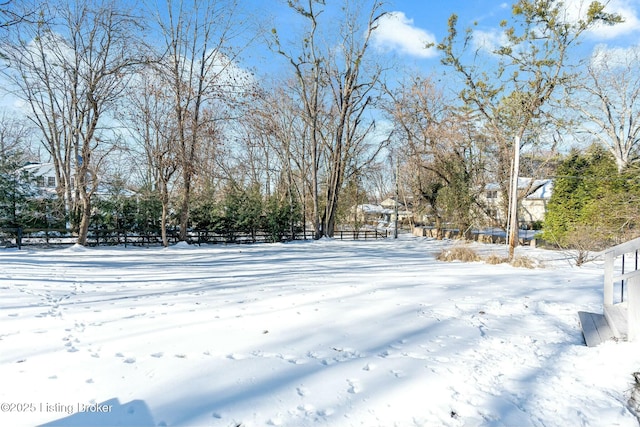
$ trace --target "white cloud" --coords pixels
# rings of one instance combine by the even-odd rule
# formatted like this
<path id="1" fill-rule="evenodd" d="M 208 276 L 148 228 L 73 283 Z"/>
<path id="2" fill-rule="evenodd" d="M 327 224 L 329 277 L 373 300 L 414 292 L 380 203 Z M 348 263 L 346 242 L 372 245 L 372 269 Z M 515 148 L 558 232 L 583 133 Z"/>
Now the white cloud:
<path id="1" fill-rule="evenodd" d="M 589 31 L 590 36 L 597 39 L 613 39 L 621 36 L 640 31 L 640 18 L 637 16 L 640 11 L 640 0 L 610 0 L 606 5 L 605 11 L 611 13 L 616 13 L 620 15 L 624 18 L 624 22 L 613 26 L 604 25 L 600 24 Z M 587 12 L 591 0 L 565 0 L 568 20 L 573 21 L 584 18 Z"/>
<path id="2" fill-rule="evenodd" d="M 590 60 L 592 66 L 596 68 L 608 69 L 632 67 L 639 62 L 640 56 L 640 46 L 637 45 L 628 47 L 611 47 L 603 44 L 595 47 Z"/>
<path id="3" fill-rule="evenodd" d="M 424 58 L 429 58 L 437 56 L 437 52 L 435 47 L 426 48 L 427 44 L 436 43 L 436 39 L 434 35 L 422 29 L 415 27 L 413 19 L 408 19 L 403 12 L 396 11 L 391 12 L 380 18 L 378 27 L 373 34 L 373 42 L 375 47 L 382 51 L 397 51 L 402 54 Z"/>
<path id="4" fill-rule="evenodd" d="M 495 30 L 486 31 L 482 30 L 475 30 L 473 33 L 473 45 L 476 50 L 483 50 L 489 52 L 494 52 L 501 47 L 507 45 L 509 41 L 506 36 L 502 30 L 495 29 Z"/>

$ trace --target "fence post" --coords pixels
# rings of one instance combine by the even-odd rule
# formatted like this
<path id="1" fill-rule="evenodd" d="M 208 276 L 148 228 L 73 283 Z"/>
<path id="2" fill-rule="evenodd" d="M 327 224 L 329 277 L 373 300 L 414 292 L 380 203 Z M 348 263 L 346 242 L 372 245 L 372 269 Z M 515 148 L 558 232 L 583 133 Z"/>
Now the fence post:
<path id="1" fill-rule="evenodd" d="M 637 335 L 640 325 L 640 275 L 635 275 L 627 280 L 627 295 L 628 337 L 628 341 L 634 341 Z"/>
<path id="2" fill-rule="evenodd" d="M 604 305 L 613 305 L 613 273 L 615 257 L 615 253 L 613 251 L 605 252 L 604 278 Z"/>

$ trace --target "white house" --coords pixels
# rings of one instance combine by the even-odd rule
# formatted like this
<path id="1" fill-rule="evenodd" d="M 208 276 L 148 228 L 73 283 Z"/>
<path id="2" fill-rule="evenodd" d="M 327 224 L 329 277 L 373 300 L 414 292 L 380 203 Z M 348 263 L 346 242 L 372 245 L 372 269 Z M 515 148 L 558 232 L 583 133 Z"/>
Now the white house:
<path id="1" fill-rule="evenodd" d="M 35 179 L 35 185 L 40 192 L 53 195 L 54 194 L 58 183 L 57 183 L 55 171 L 53 163 L 32 163 L 20 168 L 21 171 L 26 172 Z"/>
<path id="2" fill-rule="evenodd" d="M 35 181 L 35 187 L 40 193 L 52 196 L 56 196 L 56 189 L 58 184 L 53 163 L 32 163 L 20 168 L 20 170 L 28 173 Z M 100 198 L 108 198 L 112 193 L 107 184 L 100 182 L 94 196 Z M 126 189 L 120 192 L 120 194 L 126 197 L 134 197 L 136 193 L 133 191 Z M 75 176 L 71 176 L 71 185 L 73 189 Z"/>
<path id="3" fill-rule="evenodd" d="M 391 211 L 391 215 L 390 220 L 393 221 L 395 220 L 395 211 L 397 206 L 398 216 L 398 220 L 402 222 L 403 221 L 412 218 L 413 214 L 411 210 L 411 200 L 407 200 L 406 204 L 398 201 L 396 201 L 395 197 L 391 197 L 381 201 L 380 205 L 384 208 Z"/>
<path id="4" fill-rule="evenodd" d="M 392 214 L 394 213 L 393 209 L 389 209 L 377 204 L 362 204 L 351 207 L 351 211 L 355 216 L 356 220 L 362 224 L 376 225 L 389 222 Z"/>
<path id="5" fill-rule="evenodd" d="M 408 207 L 392 198 L 387 198 L 379 204 L 363 204 L 351 207 L 351 211 L 360 223 L 365 224 L 381 226 L 387 226 L 394 223 L 395 219 L 395 215 L 396 203 L 398 210 L 398 220 L 401 221 L 411 218 L 413 214 Z"/>
<path id="6" fill-rule="evenodd" d="M 534 223 L 543 221 L 546 215 L 548 203 L 551 197 L 554 183 L 552 179 L 543 179 L 535 180 L 531 178 L 519 178 L 518 183 L 518 187 L 520 194 L 525 193 L 527 194 L 520 200 L 518 213 L 520 226 L 528 226 Z M 505 213 L 503 210 L 505 204 L 498 184 L 493 183 L 486 185 L 483 198 L 487 205 L 490 218 L 500 223 L 506 222 Z"/>

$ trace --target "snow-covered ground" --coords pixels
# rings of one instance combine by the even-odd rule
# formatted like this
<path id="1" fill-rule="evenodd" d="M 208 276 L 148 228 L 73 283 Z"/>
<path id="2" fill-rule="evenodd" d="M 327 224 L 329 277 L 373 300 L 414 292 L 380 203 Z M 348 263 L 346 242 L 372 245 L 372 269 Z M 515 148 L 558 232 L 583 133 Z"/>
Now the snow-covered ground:
<path id="1" fill-rule="evenodd" d="M 451 243 L 403 236 L 399 239 L 351 242 L 327 240 L 268 245 L 153 248 L 70 248 L 58 250 L 0 250 L 0 422 L 1 426 L 270 426 L 635 426 L 639 423 L 627 407 L 633 384 L 632 372 L 640 369 L 640 347 L 637 343 L 609 342 L 591 349 L 584 346 L 577 311 L 601 312 L 602 265 L 596 262 L 577 268 L 565 254 L 526 247 L 518 248 L 519 254 L 543 261 L 543 268 L 527 269 L 482 263 L 436 262 L 434 254 Z M 503 246 L 472 245 L 481 252 L 507 252 Z"/>

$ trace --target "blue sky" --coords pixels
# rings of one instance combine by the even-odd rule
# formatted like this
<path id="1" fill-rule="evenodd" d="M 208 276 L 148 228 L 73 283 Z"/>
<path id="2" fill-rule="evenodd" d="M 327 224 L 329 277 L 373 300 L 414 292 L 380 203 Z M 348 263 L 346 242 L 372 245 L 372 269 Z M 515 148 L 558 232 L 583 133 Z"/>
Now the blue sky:
<path id="1" fill-rule="evenodd" d="M 459 29 L 474 26 L 475 32 L 475 44 L 489 45 L 497 43 L 500 38 L 499 21 L 510 18 L 512 1 L 492 0 L 389 0 L 385 6 L 385 10 L 390 13 L 381 24 L 373 44 L 379 54 L 392 56 L 402 65 L 406 65 L 427 72 L 432 72 L 440 67 L 438 52 L 434 49 L 423 49 L 425 42 L 439 42 L 446 36 L 448 19 L 453 12 L 459 16 Z M 596 45 L 604 45 L 610 48 L 627 48 L 640 43 L 640 0 L 599 0 L 603 3 L 607 3 L 607 11 L 618 13 L 624 17 L 625 22 L 614 27 L 600 28 L 586 34 L 580 49 L 580 55 L 588 55 Z M 274 19 L 274 24 L 282 34 L 296 28 L 296 20 L 292 21 L 284 0 L 254 0 L 256 5 L 264 5 Z M 564 0 L 569 18 L 575 18 L 585 11 L 591 0 Z M 344 0 L 327 0 L 328 5 L 342 5 Z"/>

